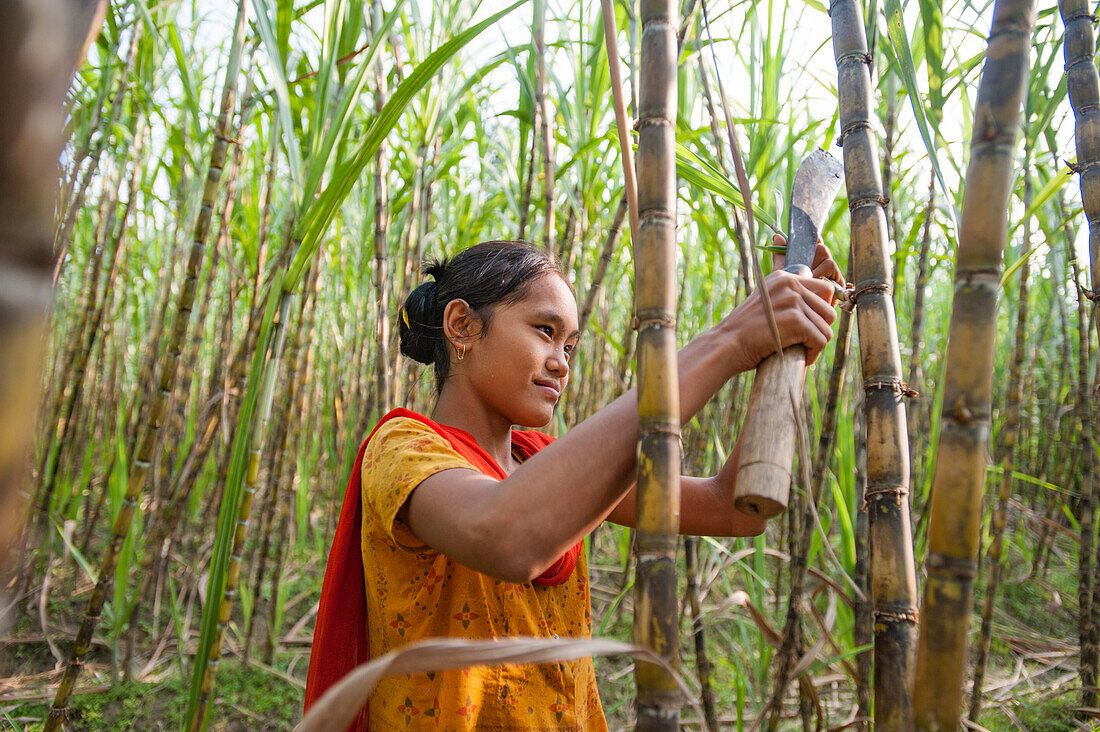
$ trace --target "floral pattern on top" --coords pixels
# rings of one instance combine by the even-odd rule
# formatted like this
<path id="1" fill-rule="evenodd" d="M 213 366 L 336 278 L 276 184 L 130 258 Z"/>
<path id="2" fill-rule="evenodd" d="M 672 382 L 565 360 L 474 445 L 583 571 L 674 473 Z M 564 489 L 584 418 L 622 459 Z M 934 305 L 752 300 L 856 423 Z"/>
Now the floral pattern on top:
<path id="1" fill-rule="evenodd" d="M 418 541 L 397 515 L 414 489 L 429 476 L 452 468 L 477 469 L 432 428 L 416 419 L 397 417 L 382 424 L 367 445 L 361 465 L 363 512 L 362 548 L 368 611 L 368 633 L 372 658 L 427 637 L 490 639 L 518 636 L 584 638 L 592 636 L 587 561 L 583 551 L 571 576 L 563 584 L 546 587 L 505 582 L 469 569 Z M 599 732 L 607 730 L 591 658 L 543 665 L 508 665 L 405 675 L 381 680 L 369 700 L 371 731 L 419 729 L 447 731 L 475 730 L 521 732 L 568 730 Z"/>

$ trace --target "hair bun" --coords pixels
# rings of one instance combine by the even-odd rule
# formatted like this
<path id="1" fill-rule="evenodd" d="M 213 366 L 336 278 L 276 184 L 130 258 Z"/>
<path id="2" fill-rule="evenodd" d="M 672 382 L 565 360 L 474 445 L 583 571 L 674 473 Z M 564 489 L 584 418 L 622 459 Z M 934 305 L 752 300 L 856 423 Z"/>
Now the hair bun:
<path id="1" fill-rule="evenodd" d="M 437 259 L 425 263 L 422 270 L 424 274 L 433 277 L 436 282 L 440 282 L 447 274 L 447 261 Z"/>
<path id="2" fill-rule="evenodd" d="M 406 299 L 398 319 L 401 353 L 418 362 L 431 365 L 436 359 L 436 354 L 442 335 L 442 314 L 439 310 L 436 300 L 437 284 L 430 281 L 422 284 L 412 291 Z"/>

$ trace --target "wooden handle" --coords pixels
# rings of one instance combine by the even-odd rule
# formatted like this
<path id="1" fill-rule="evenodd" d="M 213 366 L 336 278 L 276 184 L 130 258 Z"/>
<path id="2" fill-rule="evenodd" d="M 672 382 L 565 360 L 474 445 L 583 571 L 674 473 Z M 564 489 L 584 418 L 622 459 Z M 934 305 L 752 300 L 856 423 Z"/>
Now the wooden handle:
<path id="1" fill-rule="evenodd" d="M 769 519 L 785 510 L 788 503 L 796 436 L 795 420 L 799 411 L 806 368 L 804 347 L 798 344 L 766 358 L 757 368 L 751 392 L 746 418 L 742 429 L 739 465 L 736 480 L 735 507 L 744 513 Z"/>

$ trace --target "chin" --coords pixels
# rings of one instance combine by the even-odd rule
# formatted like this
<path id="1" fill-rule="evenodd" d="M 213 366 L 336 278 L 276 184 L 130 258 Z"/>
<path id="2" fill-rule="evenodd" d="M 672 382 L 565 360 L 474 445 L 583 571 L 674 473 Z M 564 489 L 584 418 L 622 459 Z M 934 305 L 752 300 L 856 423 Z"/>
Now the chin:
<path id="1" fill-rule="evenodd" d="M 553 408 L 544 413 L 540 411 L 514 415 L 513 422 L 514 425 L 525 429 L 541 429 L 549 425 L 553 417 L 555 411 Z"/>

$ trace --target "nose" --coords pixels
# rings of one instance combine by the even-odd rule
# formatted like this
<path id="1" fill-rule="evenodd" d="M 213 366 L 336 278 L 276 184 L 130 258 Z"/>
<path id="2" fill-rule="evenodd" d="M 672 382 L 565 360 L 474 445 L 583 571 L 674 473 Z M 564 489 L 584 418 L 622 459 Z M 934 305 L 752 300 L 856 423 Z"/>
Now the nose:
<path id="1" fill-rule="evenodd" d="M 563 346 L 559 348 L 555 348 L 549 357 L 547 362 L 547 366 L 550 371 L 558 375 L 563 379 L 568 377 L 570 370 L 568 356 Z"/>

